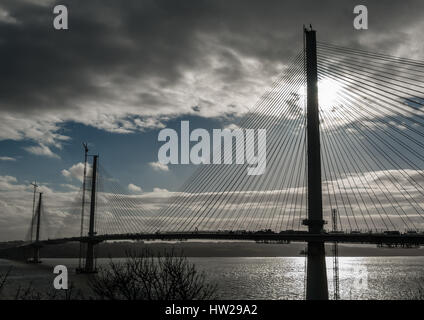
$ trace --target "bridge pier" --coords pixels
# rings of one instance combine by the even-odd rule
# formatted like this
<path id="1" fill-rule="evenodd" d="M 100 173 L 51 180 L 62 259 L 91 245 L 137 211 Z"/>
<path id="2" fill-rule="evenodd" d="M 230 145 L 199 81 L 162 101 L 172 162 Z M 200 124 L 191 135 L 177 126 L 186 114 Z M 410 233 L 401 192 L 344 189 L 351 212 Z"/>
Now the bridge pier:
<path id="1" fill-rule="evenodd" d="M 27 261 L 28 263 L 32 263 L 37 264 L 43 262 L 40 259 L 40 250 L 42 246 L 38 244 L 34 243 L 32 246 L 33 254 L 32 258 L 28 259 Z"/>
<path id="2" fill-rule="evenodd" d="M 95 247 L 100 241 L 92 239 L 89 239 L 86 243 L 86 247 L 85 258 L 84 267 L 82 268 L 78 268 L 76 269 L 77 273 L 97 273 L 96 260 L 95 251 Z"/>
<path id="3" fill-rule="evenodd" d="M 308 242 L 307 251 L 307 283 L 306 300 L 328 300 L 328 289 L 326 267 L 324 242 Z"/>
<path id="4" fill-rule="evenodd" d="M 308 219 L 303 222 L 308 226 L 309 233 L 314 234 L 318 234 L 322 233 L 325 222 L 323 221 L 322 198 L 321 162 L 320 147 L 320 138 L 319 119 L 318 96 L 317 54 L 316 50 L 316 31 L 304 29 L 305 43 L 307 92 L 307 156 L 308 178 Z M 328 300 L 328 289 L 325 256 L 325 249 L 324 242 L 308 242 L 307 255 L 307 278 L 306 299 L 311 300 Z"/>
<path id="5" fill-rule="evenodd" d="M 86 257 L 84 271 L 87 273 L 92 273 L 96 271 L 94 261 L 94 256 L 95 258 L 94 251 L 94 243 L 92 242 L 88 242 L 87 245 Z"/>

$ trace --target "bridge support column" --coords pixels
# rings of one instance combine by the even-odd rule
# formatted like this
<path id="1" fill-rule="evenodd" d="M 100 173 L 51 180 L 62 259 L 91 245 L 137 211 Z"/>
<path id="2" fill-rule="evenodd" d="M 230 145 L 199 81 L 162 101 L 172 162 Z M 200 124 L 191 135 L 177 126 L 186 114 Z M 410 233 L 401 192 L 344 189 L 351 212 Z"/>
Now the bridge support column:
<path id="1" fill-rule="evenodd" d="M 35 243 L 32 245 L 33 253 L 32 259 L 28 260 L 29 263 L 36 263 L 34 264 L 42 263 L 41 259 L 40 258 L 40 250 L 42 246 L 36 243 Z"/>
<path id="2" fill-rule="evenodd" d="M 85 264 L 83 269 L 77 269 L 77 272 L 84 273 L 93 273 L 97 272 L 95 261 L 95 252 L 94 254 L 95 245 L 99 242 L 93 238 L 96 236 L 95 227 L 95 221 L 96 199 L 96 182 L 97 178 L 98 156 L 94 154 L 93 158 L 92 175 L 91 192 L 90 207 L 89 228 L 87 245 L 86 250 Z"/>
<path id="3" fill-rule="evenodd" d="M 95 273 L 96 271 L 96 267 L 94 262 L 95 258 L 94 249 L 95 243 L 93 242 L 89 242 L 87 243 L 86 254 L 85 265 L 84 269 L 84 273 Z"/>
<path id="4" fill-rule="evenodd" d="M 40 240 L 40 232 L 41 218 L 42 198 L 42 194 L 40 191 L 39 196 L 39 200 L 36 213 L 36 237 L 34 243 L 32 244 L 33 252 L 33 258 L 28 260 L 29 263 L 41 263 L 40 256 L 40 250 L 41 246 L 39 242 Z M 31 226 L 32 230 L 33 226 Z"/>
<path id="5" fill-rule="evenodd" d="M 308 226 L 309 233 L 317 234 L 323 231 L 322 191 L 321 172 L 320 138 L 319 119 L 318 96 L 317 58 L 316 47 L 316 34 L 315 30 L 308 30 L 304 29 L 305 42 L 306 64 L 307 88 L 307 154 L 308 176 L 308 219 L 303 222 Z M 328 300 L 328 289 L 325 256 L 325 249 L 324 242 L 308 242 L 307 255 L 307 278 L 306 299 L 311 300 Z"/>
<path id="6" fill-rule="evenodd" d="M 40 258 L 40 248 L 38 246 L 34 246 L 33 249 L 33 261 L 31 262 L 36 263 L 41 263 Z"/>

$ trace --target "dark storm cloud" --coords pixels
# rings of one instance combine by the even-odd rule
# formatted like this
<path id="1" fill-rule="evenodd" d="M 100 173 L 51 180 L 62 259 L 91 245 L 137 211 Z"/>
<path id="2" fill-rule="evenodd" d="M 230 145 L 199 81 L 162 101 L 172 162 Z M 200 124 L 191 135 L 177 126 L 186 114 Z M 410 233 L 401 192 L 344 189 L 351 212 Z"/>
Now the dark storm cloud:
<path id="1" fill-rule="evenodd" d="M 125 95 L 125 87 L 135 81 L 149 81 L 154 78 L 164 88 L 178 83 L 185 70 L 197 70 L 206 63 L 213 47 L 220 60 L 227 61 L 230 68 L 217 68 L 211 71 L 218 73 L 222 81 L 230 84 L 243 77 L 240 57 L 259 59 L 271 75 L 276 64 L 283 63 L 302 47 L 301 29 L 303 23 L 312 23 L 318 30 L 320 40 L 350 45 L 364 45 L 384 51 L 393 51 L 404 41 L 406 32 L 421 20 L 424 5 L 423 1 L 382 1 L 362 2 L 369 7 L 369 31 L 355 31 L 352 26 L 354 1 L 213 1 L 191 0 L 187 1 L 135 0 L 128 1 L 96 0 L 76 0 L 65 2 L 69 10 L 69 31 L 55 31 L 52 26 L 54 2 L 41 6 L 35 1 L 5 0 L 0 5 L 16 22 L 0 20 L 0 109 L 12 112 L 39 112 L 44 109 L 69 110 L 95 100 L 113 101 L 117 93 L 106 89 L 102 83 L 105 79 L 115 87 L 121 95 Z M 150 105 L 159 105 L 164 97 L 146 93 L 138 95 L 140 108 Z M 359 41 L 368 35 L 368 41 Z"/>
<path id="2" fill-rule="evenodd" d="M 163 22 L 169 20 L 167 16 L 173 11 L 178 15 L 178 10 L 167 9 L 163 10 L 152 3 L 134 1 L 123 6 L 116 1 L 73 1 L 68 6 L 70 14 L 70 31 L 54 31 L 51 25 L 52 21 L 51 7 L 41 7 L 33 4 L 7 6 L 11 15 L 21 22 L 16 24 L 3 24 L 0 30 L 1 34 L 2 87 L 4 91 L 2 106 L 8 108 L 57 107 L 61 105 L 81 100 L 88 96 L 94 97 L 99 94 L 108 95 L 96 81 L 102 75 L 110 77 L 118 84 L 129 81 L 133 78 L 154 76 L 163 78 L 164 83 L 178 79 L 178 69 L 187 64 L 192 64 L 197 50 L 192 43 L 189 27 L 183 20 L 175 29 Z"/>

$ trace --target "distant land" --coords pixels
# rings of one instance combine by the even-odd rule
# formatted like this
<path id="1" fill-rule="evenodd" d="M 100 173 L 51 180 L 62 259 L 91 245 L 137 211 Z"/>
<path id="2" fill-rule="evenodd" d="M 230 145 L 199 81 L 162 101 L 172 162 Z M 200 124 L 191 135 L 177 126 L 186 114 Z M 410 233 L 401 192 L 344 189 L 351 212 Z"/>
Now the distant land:
<path id="1" fill-rule="evenodd" d="M 175 242 L 162 242 L 158 241 L 150 242 L 142 242 L 121 241 L 119 242 L 106 242 L 98 245 L 97 252 L 98 257 L 124 257 L 128 251 L 135 251 L 145 249 L 149 249 L 156 253 L 159 252 L 174 250 L 175 253 L 184 255 L 190 257 L 285 257 L 302 256 L 301 251 L 305 249 L 305 244 L 300 243 L 284 244 L 267 244 L 251 242 L 201 242 L 197 241 Z M 420 248 L 411 248 L 407 249 L 399 248 L 377 248 L 376 245 L 357 245 L 339 244 L 339 256 L 352 257 L 361 256 L 424 256 L 424 249 Z M 78 257 L 79 249 L 79 243 L 68 243 L 64 244 L 44 246 L 41 250 L 41 257 L 48 258 L 74 258 Z M 332 255 L 332 245 L 328 244 L 326 248 L 327 257 Z M 0 243 L 0 248 L 10 247 L 12 243 Z"/>

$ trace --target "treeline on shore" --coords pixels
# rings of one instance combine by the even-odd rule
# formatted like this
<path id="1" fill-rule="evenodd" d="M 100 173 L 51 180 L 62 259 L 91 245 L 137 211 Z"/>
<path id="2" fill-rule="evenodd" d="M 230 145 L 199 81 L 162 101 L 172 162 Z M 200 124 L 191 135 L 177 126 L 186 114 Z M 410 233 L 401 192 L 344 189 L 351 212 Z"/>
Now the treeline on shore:
<path id="1" fill-rule="evenodd" d="M 135 251 L 148 249 L 155 253 L 161 253 L 172 250 L 177 254 L 189 257 L 270 257 L 287 256 L 291 257 L 302 256 L 302 252 L 305 248 L 305 244 L 300 243 L 284 244 L 259 244 L 252 242 L 177 242 L 173 243 L 169 242 L 118 241 L 100 243 L 96 249 L 97 257 L 101 258 L 116 257 L 124 257 L 130 251 Z M 372 245 L 352 246 L 354 245 L 339 245 L 339 256 L 419 256 L 424 254 L 424 250 L 420 249 L 382 248 L 378 248 Z M 41 248 L 41 257 L 46 258 L 78 258 L 80 250 L 80 244 L 75 242 L 62 244 L 52 245 L 45 246 Z M 10 249 L 18 244 L 14 242 L 14 246 L 10 243 L 0 243 L 0 256 L 1 257 L 23 259 L 25 256 L 30 257 L 32 248 L 28 247 L 15 249 Z M 331 244 L 326 249 L 328 257 L 332 255 Z M 8 256 L 3 255 L 2 252 L 8 252 Z M 4 248 L 10 248 L 5 250 L 1 250 Z"/>

